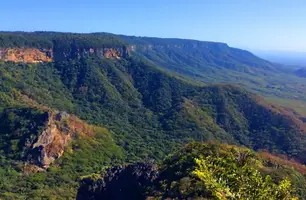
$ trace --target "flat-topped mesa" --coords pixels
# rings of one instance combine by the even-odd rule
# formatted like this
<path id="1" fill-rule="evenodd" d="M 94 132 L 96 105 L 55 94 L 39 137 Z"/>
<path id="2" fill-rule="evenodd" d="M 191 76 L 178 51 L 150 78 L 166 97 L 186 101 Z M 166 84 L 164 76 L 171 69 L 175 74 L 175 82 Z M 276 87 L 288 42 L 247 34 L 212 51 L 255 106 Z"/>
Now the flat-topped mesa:
<path id="1" fill-rule="evenodd" d="M 53 62 L 57 62 L 71 60 L 75 60 L 86 57 L 93 57 L 115 59 L 125 58 L 129 56 L 129 51 L 127 47 L 127 43 L 119 37 L 112 34 L 104 33 L 81 34 L 73 33 L 40 32 L 0 32 L 0 60 L 15 62 L 30 63 Z"/>
<path id="2" fill-rule="evenodd" d="M 79 59 L 83 57 L 96 56 L 100 58 L 104 58 L 117 59 L 126 58 L 129 56 L 129 52 L 127 48 L 123 46 L 124 47 L 117 47 L 113 48 L 109 47 L 95 48 L 74 48 L 58 49 L 54 49 L 53 52 L 54 57 L 54 61 L 63 61 L 69 59 Z"/>
<path id="3" fill-rule="evenodd" d="M 53 61 L 53 57 L 52 54 L 53 54 L 52 50 L 48 49 L 28 48 L 0 48 L 0 60 L 15 62 L 30 63 L 34 63 L 51 62 Z"/>
<path id="4" fill-rule="evenodd" d="M 92 56 L 94 55 L 103 58 L 119 59 L 128 57 L 129 53 L 128 49 L 124 47 L 120 48 L 98 48 L 78 49 L 72 50 L 74 49 L 57 50 L 59 49 L 47 49 L 29 48 L 24 47 L 20 48 L 0 48 L 0 60 L 9 61 L 19 63 L 43 63 L 57 61 L 63 61 L 69 59 L 80 59 L 81 57 Z"/>

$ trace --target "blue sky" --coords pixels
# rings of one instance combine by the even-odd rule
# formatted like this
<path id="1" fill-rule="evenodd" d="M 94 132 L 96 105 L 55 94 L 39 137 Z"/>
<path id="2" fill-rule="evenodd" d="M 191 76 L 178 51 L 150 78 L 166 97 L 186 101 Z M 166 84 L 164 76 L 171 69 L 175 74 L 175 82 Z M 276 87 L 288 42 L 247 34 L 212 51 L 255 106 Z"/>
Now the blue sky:
<path id="1" fill-rule="evenodd" d="M 250 49 L 273 50 L 306 52 L 306 0 L 149 0 L 48 0 L 16 0 L 12 1 L 2 0 L 0 7 L 0 31 L 14 31 L 18 30 L 25 31 L 46 30 L 72 32 L 109 32 L 128 35 L 185 38 L 203 40 L 225 42 L 232 46 Z"/>

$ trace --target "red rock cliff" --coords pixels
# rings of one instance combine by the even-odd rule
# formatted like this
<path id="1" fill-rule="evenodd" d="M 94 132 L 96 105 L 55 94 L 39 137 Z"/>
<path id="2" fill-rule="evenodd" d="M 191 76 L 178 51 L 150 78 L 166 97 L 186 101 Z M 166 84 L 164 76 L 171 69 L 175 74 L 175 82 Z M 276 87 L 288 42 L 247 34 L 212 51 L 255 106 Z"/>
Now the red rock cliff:
<path id="1" fill-rule="evenodd" d="M 92 56 L 94 55 L 103 58 L 117 59 L 129 57 L 129 52 L 126 48 L 122 47 L 123 48 L 104 48 L 74 49 L 76 50 L 68 49 L 48 49 L 26 48 L 0 48 L 0 60 L 9 61 L 19 63 L 17 62 L 26 63 L 38 63 L 58 61 L 62 61 L 68 59 L 68 58 L 73 59 L 79 59 L 85 56 Z"/>
<path id="2" fill-rule="evenodd" d="M 80 120 L 74 116 L 68 114 L 64 112 L 55 112 L 50 111 L 47 123 L 45 128 L 37 140 L 32 146 L 33 154 L 31 163 L 44 169 L 48 168 L 50 164 L 63 155 L 65 148 L 74 137 L 78 134 L 85 135 L 90 136 L 88 135 L 93 135 L 93 128 Z"/>
<path id="3" fill-rule="evenodd" d="M 52 50 L 43 49 L 29 48 L 0 48 L 0 60 L 16 62 L 31 63 L 51 62 L 53 61 L 52 57 Z"/>

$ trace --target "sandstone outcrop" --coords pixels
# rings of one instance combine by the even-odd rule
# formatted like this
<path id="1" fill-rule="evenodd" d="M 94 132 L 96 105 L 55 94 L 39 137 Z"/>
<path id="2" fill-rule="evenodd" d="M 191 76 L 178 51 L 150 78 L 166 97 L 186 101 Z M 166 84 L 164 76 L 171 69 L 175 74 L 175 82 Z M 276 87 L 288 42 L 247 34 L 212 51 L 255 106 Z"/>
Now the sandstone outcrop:
<path id="1" fill-rule="evenodd" d="M 123 47 L 119 48 L 100 48 L 78 49 L 47 49 L 29 48 L 23 47 L 25 48 L 0 48 L 0 60 L 9 61 L 19 63 L 43 63 L 57 61 L 63 61 L 69 59 L 79 59 L 83 57 L 92 56 L 96 56 L 101 58 L 105 58 L 116 59 L 125 58 L 129 56 L 129 52 L 127 48 Z"/>
<path id="2" fill-rule="evenodd" d="M 48 168 L 50 164 L 63 155 L 65 148 L 73 138 L 75 138 L 77 134 L 90 134 L 92 131 L 90 127 L 74 116 L 70 115 L 65 112 L 49 112 L 48 120 L 47 120 L 45 129 L 43 131 L 39 136 L 36 142 L 32 146 L 32 150 L 30 151 L 31 163 L 40 167 L 44 169 Z"/>
<path id="3" fill-rule="evenodd" d="M 34 63 L 51 62 L 53 61 L 52 56 L 53 53 L 52 50 L 47 49 L 27 48 L 0 48 L 0 60 L 15 62 L 30 63 Z"/>

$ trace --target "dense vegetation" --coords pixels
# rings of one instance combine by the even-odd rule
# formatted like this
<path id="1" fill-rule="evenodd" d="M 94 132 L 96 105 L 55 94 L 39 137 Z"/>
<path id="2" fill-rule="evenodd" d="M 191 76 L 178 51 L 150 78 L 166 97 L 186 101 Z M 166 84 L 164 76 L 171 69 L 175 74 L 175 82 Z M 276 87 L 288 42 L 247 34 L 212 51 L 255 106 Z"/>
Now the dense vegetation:
<path id="1" fill-rule="evenodd" d="M 25 158 L 24 157 L 27 153 L 25 147 L 27 142 L 30 143 L 41 133 L 44 126 L 47 115 L 47 113 L 38 110 L 32 109 L 22 108 L 17 109 L 5 109 L 0 115 L 0 128 L 1 126 L 0 135 L 0 156 L 18 160 Z"/>
<path id="2" fill-rule="evenodd" d="M 49 32 L 35 32 L 31 33 L 23 32 L 0 32 L 0 47 L 5 48 L 27 47 L 40 48 L 54 48 L 62 50 L 66 48 L 71 47 L 71 45 L 76 48 L 81 48 L 114 47 L 121 47 L 126 43 L 122 41 L 117 39 L 116 35 L 106 33 L 88 34 L 67 33 Z"/>
<path id="3" fill-rule="evenodd" d="M 78 199 L 108 199 L 112 200 L 121 199 L 218 199 L 270 199 L 285 200 L 294 199 L 297 192 L 293 190 L 291 184 L 301 184 L 305 193 L 305 186 L 288 177 L 282 171 L 287 170 L 300 176 L 303 181 L 306 181 L 302 174 L 285 165 L 278 167 L 276 163 L 269 163 L 264 159 L 249 149 L 226 145 L 197 143 L 191 143 L 184 148 L 165 159 L 158 168 L 151 164 L 143 164 L 139 163 L 125 167 L 114 167 L 104 171 L 100 174 L 94 174 L 88 177 L 84 177 L 78 193 Z M 280 177 L 276 181 L 276 177 L 262 171 L 279 172 Z"/>
<path id="4" fill-rule="evenodd" d="M 223 43 L 211 42 L 204 42 L 192 40 L 180 39 L 168 39 L 141 37 L 120 36 L 126 41 L 133 46 L 133 55 L 145 58 L 150 62 L 167 69 L 195 80 L 207 83 L 232 83 L 240 86 L 269 98 L 272 102 L 276 102 L 293 108 L 298 112 L 305 114 L 306 93 L 305 92 L 306 80 L 298 77 L 304 73 L 297 71 L 295 74 L 294 69 L 290 70 L 278 64 L 270 63 L 255 56 L 249 52 L 240 49 L 232 48 Z"/>
<path id="5" fill-rule="evenodd" d="M 38 135 L 42 133 L 42 131 L 45 126 L 45 119 L 48 114 L 35 108 L 16 108 L 12 109 L 5 109 L 1 114 L 1 127 L 0 176 L 0 199 L 48 199 L 52 198 L 61 199 L 71 199 L 75 197 L 78 186 L 77 180 L 80 176 L 89 174 L 100 170 L 115 163 L 121 163 L 124 159 L 124 155 L 121 148 L 116 145 L 113 140 L 111 134 L 107 129 L 100 127 L 92 127 L 93 131 L 92 135 L 84 135 L 81 133 L 77 133 L 73 141 L 66 148 L 65 154 L 55 162 L 53 166 L 49 167 L 46 172 L 41 170 L 38 166 L 33 165 L 31 161 L 35 152 L 29 146 L 33 141 L 37 140 Z"/>
<path id="6" fill-rule="evenodd" d="M 124 147 L 133 159 L 148 157 L 161 158 L 172 150 L 168 147 L 174 147 L 180 144 L 194 139 L 203 140 L 216 140 L 245 145 L 258 149 L 267 149 L 274 152 L 287 154 L 298 158 L 304 150 L 304 136 L 293 117 L 289 116 L 279 115 L 277 110 L 270 106 L 259 102 L 256 97 L 242 89 L 231 86 L 221 85 L 203 87 L 194 85 L 167 74 L 146 63 L 133 60 L 124 60 L 114 61 L 89 58 L 79 60 L 30 66 L 24 64 L 17 66 L 13 63 L 2 65 L 2 85 L 10 91 L 3 93 L 7 102 L 12 102 L 6 99 L 16 90 L 39 103 L 56 109 L 70 112 L 91 123 L 106 126 L 115 132 L 115 136 L 119 145 Z"/>
<path id="7" fill-rule="evenodd" d="M 119 59 L 107 59 L 92 55 L 84 55 L 46 63 L 31 64 L 0 61 L 0 167 L 0 198 L 23 199 L 27 197 L 40 199 L 53 197 L 65 199 L 75 197 L 80 176 L 98 172 L 108 166 L 115 164 L 132 163 L 146 159 L 162 160 L 175 149 L 191 141 L 208 141 L 215 140 L 232 144 L 243 145 L 256 150 L 264 149 L 270 152 L 287 155 L 289 159 L 294 158 L 306 163 L 305 153 L 306 137 L 303 121 L 293 112 L 267 103 L 261 98 L 241 88 L 229 85 L 204 85 L 157 67 L 150 61 L 132 56 Z M 26 159 L 22 159 L 27 142 L 34 140 L 41 132 L 45 109 L 53 109 L 74 114 L 86 122 L 97 126 L 93 137 L 76 137 L 66 149 L 64 154 L 44 172 L 25 174 Z M 129 48 L 116 36 L 105 34 L 71 34 L 43 32 L 34 33 L 0 33 L 1 47 L 28 47 L 45 48 L 47 43 L 53 47 L 53 53 L 75 52 L 78 48 L 105 47 L 112 44 L 117 47 Z M 262 70 L 273 71 L 273 65 L 260 59 L 258 66 L 251 64 L 257 61 L 246 52 L 235 49 L 236 56 L 231 59 L 253 70 L 263 66 Z M 228 47 L 224 44 L 208 43 L 206 47 L 213 52 L 226 51 Z M 254 171 L 256 180 L 269 184 L 274 191 L 278 186 L 261 179 Z M 225 68 L 228 64 L 216 63 L 216 70 Z M 222 190 L 226 186 L 222 183 L 218 183 Z M 214 163 L 214 160 L 206 160 L 202 162 Z M 240 66 L 233 71 L 240 71 Z"/>

